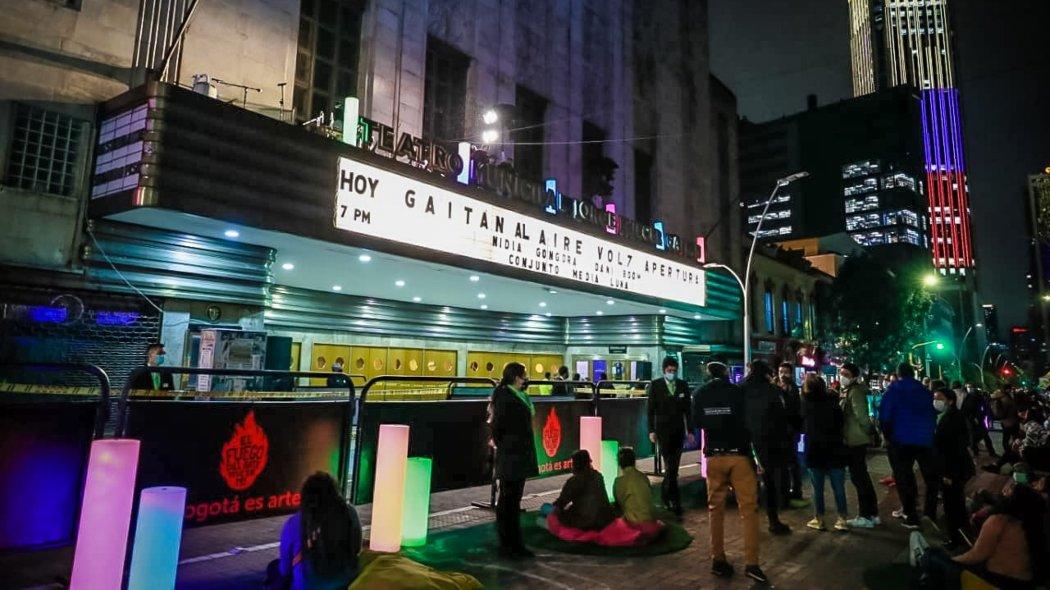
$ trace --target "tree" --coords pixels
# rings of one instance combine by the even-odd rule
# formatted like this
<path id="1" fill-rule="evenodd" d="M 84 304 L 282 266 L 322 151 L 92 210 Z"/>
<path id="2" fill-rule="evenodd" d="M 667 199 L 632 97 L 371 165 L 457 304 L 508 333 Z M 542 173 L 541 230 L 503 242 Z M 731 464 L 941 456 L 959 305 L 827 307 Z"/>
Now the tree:
<path id="1" fill-rule="evenodd" d="M 924 320 L 932 300 L 921 288 L 921 277 L 925 268 L 919 264 L 912 267 L 904 266 L 892 270 L 872 256 L 850 257 L 840 269 L 837 278 L 829 290 L 824 307 L 826 330 L 825 334 L 834 356 L 848 359 L 871 370 L 883 371 L 891 368 L 899 361 L 906 358 L 914 345 L 924 341 L 925 333 Z"/>

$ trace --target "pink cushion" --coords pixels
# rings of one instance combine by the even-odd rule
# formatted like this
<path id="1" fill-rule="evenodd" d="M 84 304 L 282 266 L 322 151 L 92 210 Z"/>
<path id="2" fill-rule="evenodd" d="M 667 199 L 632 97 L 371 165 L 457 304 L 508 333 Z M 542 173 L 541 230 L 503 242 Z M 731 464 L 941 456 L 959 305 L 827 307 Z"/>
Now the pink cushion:
<path id="1" fill-rule="evenodd" d="M 566 541 L 592 543 L 603 546 L 621 547 L 642 545 L 652 537 L 647 532 L 654 530 L 651 525 L 658 525 L 657 532 L 663 529 L 663 523 L 643 523 L 639 525 L 632 525 L 628 523 L 620 516 L 600 531 L 578 529 L 566 526 L 561 522 L 553 511 L 547 518 L 548 530 L 556 537 Z"/>

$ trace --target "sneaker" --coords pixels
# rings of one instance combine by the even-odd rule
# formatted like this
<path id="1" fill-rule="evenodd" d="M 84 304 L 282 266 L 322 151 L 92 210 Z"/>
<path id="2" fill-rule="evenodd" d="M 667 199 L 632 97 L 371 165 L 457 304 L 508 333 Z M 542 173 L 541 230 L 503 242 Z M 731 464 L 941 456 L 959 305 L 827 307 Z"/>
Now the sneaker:
<path id="1" fill-rule="evenodd" d="M 871 516 L 873 517 L 869 517 L 869 519 L 875 527 L 882 524 L 881 518 L 878 516 Z"/>
<path id="2" fill-rule="evenodd" d="M 921 557 L 929 548 L 929 544 L 923 535 L 917 531 L 911 533 L 909 537 L 909 561 L 912 567 L 916 567 L 918 564 Z"/>
<path id="3" fill-rule="evenodd" d="M 769 532 L 774 535 L 789 535 L 792 531 L 790 527 L 782 522 L 774 522 L 769 527 Z"/>
<path id="4" fill-rule="evenodd" d="M 845 518 L 839 517 L 836 521 L 833 527 L 836 531 L 842 532 L 846 532 L 850 530 L 850 528 Z"/>
<path id="5" fill-rule="evenodd" d="M 920 528 L 920 521 L 916 518 L 906 518 L 901 523 L 904 528 L 911 530 L 916 530 Z"/>
<path id="6" fill-rule="evenodd" d="M 902 506 L 892 512 L 892 516 L 895 518 L 902 519 L 906 516 Z"/>
<path id="7" fill-rule="evenodd" d="M 734 573 L 734 567 L 726 561 L 712 560 L 711 573 L 716 576 L 721 577 L 731 577 Z"/>
<path id="8" fill-rule="evenodd" d="M 870 529 L 875 527 L 873 520 L 862 516 L 858 516 L 845 522 L 851 528 Z"/>
<path id="9" fill-rule="evenodd" d="M 810 505 L 811 501 L 807 499 L 803 498 L 794 499 L 789 500 L 789 505 L 793 508 L 804 508 Z"/>
<path id="10" fill-rule="evenodd" d="M 745 572 L 746 576 L 760 583 L 768 583 L 769 579 L 764 573 L 759 566 L 755 565 L 746 566 Z"/>
<path id="11" fill-rule="evenodd" d="M 827 529 L 821 519 L 817 518 L 814 518 L 805 524 L 809 528 L 820 531 L 826 531 Z"/>

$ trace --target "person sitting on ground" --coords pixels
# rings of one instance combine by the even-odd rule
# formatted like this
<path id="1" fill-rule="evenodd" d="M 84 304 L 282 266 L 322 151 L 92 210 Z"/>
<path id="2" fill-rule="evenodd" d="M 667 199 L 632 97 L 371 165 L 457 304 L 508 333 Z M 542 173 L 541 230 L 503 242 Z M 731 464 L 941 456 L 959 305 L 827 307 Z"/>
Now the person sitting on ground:
<path id="1" fill-rule="evenodd" d="M 281 578 L 290 581 L 285 587 L 295 590 L 342 590 L 355 580 L 359 572 L 358 556 L 362 545 L 362 528 L 356 509 L 347 503 L 338 491 L 336 481 L 327 473 L 317 472 L 306 479 L 302 486 L 300 510 L 285 522 L 280 539 L 279 559 L 276 563 Z M 273 578 L 274 563 L 267 574 Z"/>
<path id="2" fill-rule="evenodd" d="M 615 517 L 614 511 L 608 500 L 603 475 L 593 468 L 591 458 L 587 450 L 581 448 L 572 454 L 572 475 L 565 483 L 558 498 L 554 503 L 554 513 L 562 525 L 581 530 L 601 530 L 613 521 Z"/>
<path id="3" fill-rule="evenodd" d="M 619 449 L 617 459 L 621 474 L 615 479 L 613 489 L 615 504 L 628 525 L 639 530 L 648 537 L 654 537 L 664 529 L 664 523 L 654 518 L 651 487 L 647 476 L 636 468 L 636 453 L 632 447 L 624 447 Z"/>
<path id="4" fill-rule="evenodd" d="M 990 516 L 981 528 L 978 538 L 970 550 L 958 556 L 950 557 L 941 549 L 930 548 L 919 532 L 912 533 L 912 556 L 917 556 L 925 580 L 930 588 L 958 588 L 961 571 L 968 570 L 998 588 L 1006 590 L 1032 588 L 1044 569 L 1046 539 L 1044 525 L 1045 504 L 1037 493 L 1025 486 L 1017 486 L 1004 503 L 1001 511 Z"/>

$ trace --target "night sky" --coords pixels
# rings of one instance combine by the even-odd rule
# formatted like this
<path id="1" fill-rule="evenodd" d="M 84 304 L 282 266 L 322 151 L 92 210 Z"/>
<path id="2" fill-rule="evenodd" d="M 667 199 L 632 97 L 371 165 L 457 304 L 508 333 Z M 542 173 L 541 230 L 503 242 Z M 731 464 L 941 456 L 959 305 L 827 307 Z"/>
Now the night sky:
<path id="1" fill-rule="evenodd" d="M 961 92 L 981 303 L 994 303 L 1000 310 L 1000 337 L 1005 338 L 1010 326 L 1026 324 L 1029 298 L 1025 279 L 1029 266 L 1027 207 L 1027 176 L 1050 165 L 1050 45 L 1046 39 L 1050 18 L 1050 0 L 951 0 L 948 8 L 954 15 L 958 66 L 957 79 Z M 851 97 L 847 0 L 709 0 L 712 71 L 737 94 L 739 115 L 760 122 L 805 109 L 806 94 L 817 94 L 821 105 Z"/>

